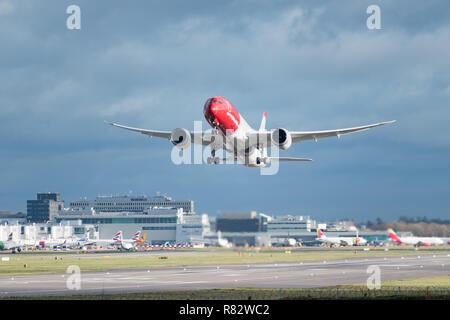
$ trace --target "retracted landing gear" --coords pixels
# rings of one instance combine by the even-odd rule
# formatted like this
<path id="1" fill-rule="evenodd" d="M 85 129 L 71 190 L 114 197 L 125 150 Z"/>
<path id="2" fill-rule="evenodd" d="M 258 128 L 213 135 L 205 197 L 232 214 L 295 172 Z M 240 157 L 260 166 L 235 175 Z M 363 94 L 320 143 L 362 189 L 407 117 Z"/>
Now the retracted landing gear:
<path id="1" fill-rule="evenodd" d="M 215 164 L 219 164 L 221 159 L 217 157 L 212 158 L 210 157 L 207 158 L 207 163 L 210 164 L 214 163 Z"/>
<path id="2" fill-rule="evenodd" d="M 215 156 L 215 149 L 212 149 L 211 152 L 211 157 L 208 157 L 207 159 L 207 163 L 210 164 L 214 163 L 215 164 L 219 164 L 221 159 L 220 158 Z"/>

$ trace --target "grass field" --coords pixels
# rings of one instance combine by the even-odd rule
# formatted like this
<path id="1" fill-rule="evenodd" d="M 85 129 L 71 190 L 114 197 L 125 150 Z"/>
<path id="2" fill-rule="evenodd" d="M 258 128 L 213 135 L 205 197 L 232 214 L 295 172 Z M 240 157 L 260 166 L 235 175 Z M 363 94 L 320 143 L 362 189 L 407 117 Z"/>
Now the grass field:
<path id="1" fill-rule="evenodd" d="M 48 300 L 48 299 L 55 300 L 276 300 L 283 299 L 287 300 L 304 299 L 341 299 L 345 300 L 352 299 L 442 299 L 446 300 L 450 299 L 450 275 L 447 276 L 388 281 L 382 282 L 381 289 L 377 290 L 368 290 L 365 285 L 346 285 L 313 289 L 270 289 L 248 288 L 215 289 L 203 290 L 177 291 L 154 292 L 125 294 L 57 296 L 45 297 L 30 297 L 18 298 L 10 297 L 1 299 L 13 300 L 17 299 Z"/>
<path id="2" fill-rule="evenodd" d="M 78 265 L 82 272 L 101 271 L 124 268 L 150 268 L 176 266 L 204 265 L 242 264 L 265 263 L 310 261 L 317 260 L 328 260 L 371 257 L 376 256 L 398 256 L 440 254 L 449 254 L 450 252 L 447 248 L 441 248 L 422 248 L 417 251 L 412 248 L 392 248 L 387 251 L 382 248 L 365 251 L 361 248 L 341 248 L 329 249 L 325 248 L 316 250 L 288 249 L 236 250 L 200 250 L 192 252 L 183 252 L 172 254 L 162 251 L 155 254 L 138 256 L 106 253 L 102 255 L 81 254 L 77 258 L 73 254 L 26 254 L 8 255 L 10 261 L 0 261 L 0 276 L 7 275 L 43 274 L 56 273 L 65 273 L 69 265 Z M 158 259 L 164 256 L 168 259 Z"/>

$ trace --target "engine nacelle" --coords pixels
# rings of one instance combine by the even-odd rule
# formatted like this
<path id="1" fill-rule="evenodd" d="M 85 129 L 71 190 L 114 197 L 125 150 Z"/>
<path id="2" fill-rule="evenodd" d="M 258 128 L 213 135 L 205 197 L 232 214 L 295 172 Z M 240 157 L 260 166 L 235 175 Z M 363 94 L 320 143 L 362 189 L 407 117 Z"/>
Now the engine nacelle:
<path id="1" fill-rule="evenodd" d="M 290 133 L 286 129 L 282 128 L 279 128 L 272 131 L 271 136 L 272 145 L 276 146 L 280 149 L 284 150 L 288 149 L 291 145 L 292 143 L 292 139 Z"/>
<path id="2" fill-rule="evenodd" d="M 189 131 L 185 129 L 181 128 L 177 128 L 172 131 L 170 138 L 171 143 L 175 146 L 180 149 L 185 149 L 189 147 L 191 143 L 191 136 Z"/>

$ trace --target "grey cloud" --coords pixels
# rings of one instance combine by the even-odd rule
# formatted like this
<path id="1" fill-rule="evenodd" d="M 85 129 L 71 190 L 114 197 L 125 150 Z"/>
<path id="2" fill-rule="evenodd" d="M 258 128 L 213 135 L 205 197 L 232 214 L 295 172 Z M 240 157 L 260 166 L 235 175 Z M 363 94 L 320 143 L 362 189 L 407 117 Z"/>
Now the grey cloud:
<path id="1" fill-rule="evenodd" d="M 425 180 L 437 196 L 447 189 L 448 163 L 444 159 L 447 154 L 450 116 L 448 109 L 449 88 L 450 24 L 445 15 L 450 6 L 444 1 L 417 2 L 393 1 L 378 1 L 382 11 L 382 31 L 368 31 L 365 24 L 365 10 L 371 1 L 252 1 L 221 2 L 203 1 L 135 2 L 111 1 L 105 2 L 79 1 L 83 18 L 81 31 L 70 31 L 65 28 L 65 9 L 72 1 L 14 2 L 14 9 L 0 18 L 0 136 L 3 143 L 0 164 L 4 165 L 2 189 L 0 200 L 10 205 L 23 184 L 27 183 L 26 197 L 46 186 L 66 192 L 66 199 L 78 197 L 81 188 L 91 198 L 97 192 L 117 192 L 135 188 L 145 191 L 155 188 L 183 198 L 195 197 L 203 210 L 262 207 L 270 211 L 309 210 L 317 215 L 348 210 L 355 216 L 366 201 L 376 208 L 384 208 L 376 202 L 386 199 L 386 208 L 410 207 L 425 208 L 433 198 L 430 191 L 421 199 L 417 187 Z M 286 153 L 313 157 L 317 162 L 310 166 L 282 166 L 279 176 L 262 178 L 257 171 L 239 167 L 175 166 L 168 162 L 170 144 L 107 126 L 103 120 L 156 129 L 192 128 L 192 121 L 202 119 L 202 106 L 206 98 L 213 95 L 228 97 L 252 125 L 258 126 L 263 111 L 268 111 L 268 126 L 310 130 L 349 126 L 384 120 L 398 119 L 395 125 L 348 137 L 341 144 L 334 140 L 296 145 Z M 262 199 L 258 186 L 269 184 L 277 191 L 270 198 L 288 200 L 279 208 L 279 202 Z M 219 192 L 204 200 L 204 190 L 217 188 L 229 190 L 233 205 L 221 199 Z M 346 178 L 345 187 L 334 195 L 332 185 L 341 183 Z M 435 207 L 448 208 L 448 202 L 436 199 Z M 421 161 L 436 167 L 436 171 L 421 167 Z M 412 204 L 408 203 L 407 193 L 417 195 Z M 323 198 L 330 199 L 329 205 L 320 208 Z M 190 190 L 195 181 L 200 190 Z M 361 200 L 351 198 L 353 190 Z"/>

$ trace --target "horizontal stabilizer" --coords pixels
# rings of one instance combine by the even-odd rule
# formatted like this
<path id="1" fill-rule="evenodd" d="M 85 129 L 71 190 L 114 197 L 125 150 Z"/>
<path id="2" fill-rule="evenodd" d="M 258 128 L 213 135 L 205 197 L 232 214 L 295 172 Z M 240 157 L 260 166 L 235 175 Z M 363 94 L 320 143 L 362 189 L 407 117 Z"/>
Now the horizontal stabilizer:
<path id="1" fill-rule="evenodd" d="M 271 161 L 280 161 L 278 162 L 287 161 L 313 161 L 312 159 L 306 158 L 301 158 L 283 157 L 269 157 L 268 159 Z"/>

